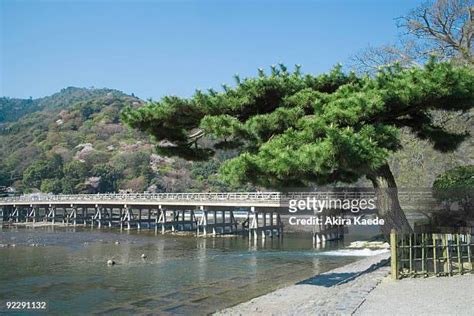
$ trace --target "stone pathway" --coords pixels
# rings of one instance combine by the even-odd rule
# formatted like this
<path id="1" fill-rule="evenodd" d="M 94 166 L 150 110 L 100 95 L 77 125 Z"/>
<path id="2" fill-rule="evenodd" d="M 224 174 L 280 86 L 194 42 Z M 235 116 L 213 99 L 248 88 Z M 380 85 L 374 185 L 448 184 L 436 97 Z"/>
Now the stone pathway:
<path id="1" fill-rule="evenodd" d="M 343 315 L 350 315 L 360 307 L 368 295 L 389 273 L 388 261 L 390 254 L 389 252 L 370 257 L 342 267 L 335 269 L 285 288 L 276 291 L 224 310 L 217 313 L 219 315 Z"/>

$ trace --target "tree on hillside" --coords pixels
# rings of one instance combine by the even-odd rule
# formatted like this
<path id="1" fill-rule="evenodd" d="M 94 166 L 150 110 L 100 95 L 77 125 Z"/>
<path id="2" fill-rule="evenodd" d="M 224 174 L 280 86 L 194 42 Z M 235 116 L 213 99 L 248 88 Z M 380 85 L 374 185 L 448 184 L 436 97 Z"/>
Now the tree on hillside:
<path id="1" fill-rule="evenodd" d="M 298 66 L 294 72 L 289 72 L 285 66 L 273 67 L 269 76 L 260 69 L 258 78 L 237 79 L 236 88 L 224 87 L 224 92 L 218 93 L 212 90 L 206 93 L 199 91 L 191 98 L 165 97 L 160 101 L 135 109 L 126 109 L 123 113 L 123 120 L 130 126 L 151 134 L 159 143 L 158 149 L 162 154 L 175 155 L 194 160 L 210 158 L 217 149 L 232 148 L 240 150 L 238 156 L 225 162 L 220 171 L 223 178 L 230 183 L 244 183 L 249 182 L 267 187 L 297 186 L 315 183 L 320 185 L 337 182 L 353 182 L 365 175 L 372 183 L 378 196 L 378 211 L 388 224 L 383 228 L 386 234 L 392 227 L 400 231 L 412 231 L 399 204 L 395 180 L 386 161 L 390 154 L 400 149 L 399 128 L 408 127 L 420 138 L 431 140 L 435 149 L 442 151 L 453 150 L 466 138 L 466 134 L 451 133 L 433 123 L 427 110 L 433 109 L 456 110 L 472 108 L 474 101 L 474 72 L 470 69 L 432 61 L 423 68 L 404 69 L 393 67 L 380 72 L 376 77 L 358 77 L 352 73 L 346 76 L 338 66 L 330 73 L 317 76 L 303 75 Z M 199 139 L 205 136 L 212 137 L 215 141 L 212 146 L 203 146 Z"/>
<path id="2" fill-rule="evenodd" d="M 23 183 L 26 188 L 33 188 L 40 189 L 42 180 L 46 179 L 61 178 L 63 175 L 62 171 L 63 165 L 63 161 L 61 156 L 57 154 L 54 154 L 50 157 L 46 157 L 47 160 L 39 160 L 32 164 L 24 171 L 23 176 Z M 52 186 L 48 184 L 45 188 L 49 188 Z"/>
<path id="3" fill-rule="evenodd" d="M 438 176 L 433 184 L 434 194 L 438 201 L 443 202 L 446 206 L 447 210 L 449 211 L 453 203 L 457 203 L 466 216 L 470 216 L 474 215 L 474 165 L 470 165 L 466 166 L 459 166 L 449 170 L 439 175 Z"/>
<path id="4" fill-rule="evenodd" d="M 75 194 L 81 192 L 80 187 L 83 183 L 89 172 L 87 164 L 83 162 L 76 160 L 72 160 L 64 165 L 63 170 L 64 177 L 62 179 L 62 193 L 71 194 Z"/>
<path id="5" fill-rule="evenodd" d="M 97 189 L 99 193 L 103 193 L 118 192 L 118 181 L 120 178 L 120 173 L 112 166 L 105 164 L 98 164 L 93 167 L 92 174 L 95 176 L 100 177 L 99 187 Z"/>
<path id="6" fill-rule="evenodd" d="M 48 193 L 58 194 L 62 192 L 62 181 L 59 179 L 54 178 L 52 179 L 42 179 L 40 188 L 41 192 Z"/>
<path id="7" fill-rule="evenodd" d="M 6 171 L 6 167 L 1 164 L 0 165 L 0 187 L 5 187 L 10 185 L 11 183 L 11 177 L 10 173 Z"/>
<path id="8" fill-rule="evenodd" d="M 382 66 L 392 65 L 398 63 L 404 66 L 410 66 L 422 64 L 434 55 L 441 60 L 451 60 L 459 64 L 474 66 L 473 42 L 474 38 L 474 0 L 437 0 L 425 2 L 405 15 L 397 19 L 397 25 L 402 32 L 399 44 L 388 44 L 378 47 L 369 47 L 353 57 L 354 66 L 360 70 L 371 72 L 376 71 Z"/>

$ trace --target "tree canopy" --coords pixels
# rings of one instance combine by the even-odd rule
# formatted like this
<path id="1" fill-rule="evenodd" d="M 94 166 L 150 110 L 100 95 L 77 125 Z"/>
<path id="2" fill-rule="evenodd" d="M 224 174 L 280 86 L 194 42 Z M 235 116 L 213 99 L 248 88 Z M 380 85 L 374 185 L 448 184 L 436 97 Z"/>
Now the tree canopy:
<path id="1" fill-rule="evenodd" d="M 233 148 L 238 150 L 238 156 L 225 162 L 220 171 L 223 178 L 230 183 L 243 183 L 248 182 L 269 187 L 305 185 L 312 183 L 325 184 L 338 181 L 351 182 L 361 177 L 376 174 L 379 169 L 385 165 L 390 154 L 400 149 L 399 128 L 408 127 L 420 138 L 430 140 L 435 148 L 441 151 L 452 151 L 469 135 L 450 132 L 435 124 L 429 111 L 438 109 L 450 111 L 467 110 L 474 106 L 474 71 L 466 67 L 458 67 L 450 63 L 431 61 L 424 66 L 406 69 L 396 66 L 385 68 L 375 76 L 357 76 L 353 73 L 345 74 L 338 65 L 331 72 L 317 76 L 302 73 L 299 66 L 292 72 L 282 65 L 272 67 L 270 75 L 259 69 L 258 77 L 242 79 L 237 77 L 235 86 L 223 86 L 224 91 L 197 91 L 190 99 L 170 96 L 136 109 L 126 108 L 121 117 L 130 126 L 150 134 L 159 142 L 158 149 L 162 154 L 178 156 L 193 160 L 208 159 L 219 149 Z M 211 138 L 214 142 L 201 142 L 203 137 Z"/>

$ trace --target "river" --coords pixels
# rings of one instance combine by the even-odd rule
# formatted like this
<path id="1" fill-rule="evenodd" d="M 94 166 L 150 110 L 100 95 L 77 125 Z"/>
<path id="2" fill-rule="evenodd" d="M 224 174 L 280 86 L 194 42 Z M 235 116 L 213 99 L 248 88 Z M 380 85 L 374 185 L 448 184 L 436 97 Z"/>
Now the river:
<path id="1" fill-rule="evenodd" d="M 157 235 L 149 231 L 127 231 L 56 227 L 37 228 L 4 227 L 0 229 L 0 302 L 11 301 L 47 301 L 47 313 L 54 315 L 95 313 L 134 314 L 208 314 L 340 266 L 347 264 L 367 255 L 366 251 L 338 251 L 350 241 L 367 237 L 376 232 L 358 231 L 349 232 L 344 242 L 330 243 L 323 249 L 313 249 L 311 234 L 299 233 L 286 233 L 283 238 L 267 238 L 264 242 L 250 243 L 246 237 L 202 237 L 171 235 Z M 112 266 L 106 265 L 109 259 L 117 263 Z"/>

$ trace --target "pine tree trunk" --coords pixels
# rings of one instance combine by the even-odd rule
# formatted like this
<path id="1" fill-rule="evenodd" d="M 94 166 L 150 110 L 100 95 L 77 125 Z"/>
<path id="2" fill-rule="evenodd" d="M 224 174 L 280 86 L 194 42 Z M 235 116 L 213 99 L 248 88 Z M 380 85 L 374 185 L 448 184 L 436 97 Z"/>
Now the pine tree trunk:
<path id="1" fill-rule="evenodd" d="M 372 181 L 377 199 L 376 204 L 379 216 L 384 219 L 385 223 L 382 227 L 382 231 L 386 236 L 390 235 L 391 228 L 394 228 L 397 232 L 412 233 L 413 231 L 399 203 L 397 186 L 393 175 L 388 164 L 385 164 L 372 174 L 368 175 L 368 179 Z"/>

